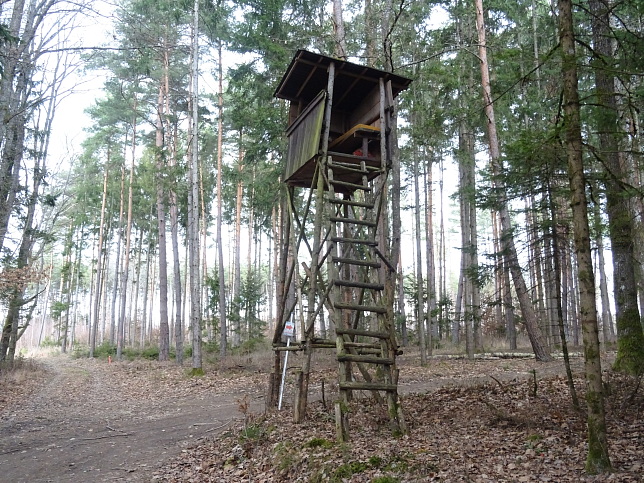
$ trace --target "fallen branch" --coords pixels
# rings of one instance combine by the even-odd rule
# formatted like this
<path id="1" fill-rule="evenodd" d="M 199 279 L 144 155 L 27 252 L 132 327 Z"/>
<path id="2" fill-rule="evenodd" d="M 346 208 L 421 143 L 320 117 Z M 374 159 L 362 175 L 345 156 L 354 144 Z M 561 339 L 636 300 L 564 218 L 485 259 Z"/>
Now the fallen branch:
<path id="1" fill-rule="evenodd" d="M 212 428 L 204 432 L 207 433 L 211 432 L 222 428 L 230 424 L 233 420 L 232 417 L 229 421 L 217 427 Z"/>
<path id="2" fill-rule="evenodd" d="M 505 387 L 501 382 L 500 380 L 491 375 L 487 375 L 496 382 L 501 388 L 501 389 L 504 393 L 507 392 Z"/>
<path id="3" fill-rule="evenodd" d="M 194 423 L 190 425 L 192 426 L 204 426 L 209 425 L 218 424 L 221 422 L 219 421 L 215 422 L 211 422 L 199 423 Z"/>
<path id="4" fill-rule="evenodd" d="M 112 434 L 88 438 L 79 438 L 80 441 L 90 441 L 104 439 L 115 437 L 124 436 L 128 436 L 132 435 L 132 433 L 128 433 L 120 432 L 122 433 Z"/>

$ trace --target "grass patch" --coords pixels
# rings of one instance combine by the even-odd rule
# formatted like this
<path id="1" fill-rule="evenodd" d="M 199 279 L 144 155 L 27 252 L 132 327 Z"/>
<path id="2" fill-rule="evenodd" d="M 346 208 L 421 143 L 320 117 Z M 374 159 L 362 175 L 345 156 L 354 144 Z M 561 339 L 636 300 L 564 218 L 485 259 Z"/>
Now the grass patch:
<path id="1" fill-rule="evenodd" d="M 346 463 L 338 467 L 335 471 L 333 475 L 334 479 L 340 479 L 349 478 L 354 475 L 366 471 L 369 467 L 367 463 L 358 461 Z"/>
<path id="2" fill-rule="evenodd" d="M 251 423 L 243 428 L 240 434 L 240 441 L 243 443 L 256 441 L 263 437 L 265 433 L 262 423 Z"/>
<path id="3" fill-rule="evenodd" d="M 323 438 L 312 438 L 312 439 L 308 441 L 305 445 L 306 448 L 323 448 L 327 449 L 333 447 L 334 443 L 330 441 Z"/>
<path id="4" fill-rule="evenodd" d="M 377 477 L 372 480 L 372 483 L 399 483 L 400 480 L 396 478 L 389 476 L 380 476 L 382 477 Z"/>

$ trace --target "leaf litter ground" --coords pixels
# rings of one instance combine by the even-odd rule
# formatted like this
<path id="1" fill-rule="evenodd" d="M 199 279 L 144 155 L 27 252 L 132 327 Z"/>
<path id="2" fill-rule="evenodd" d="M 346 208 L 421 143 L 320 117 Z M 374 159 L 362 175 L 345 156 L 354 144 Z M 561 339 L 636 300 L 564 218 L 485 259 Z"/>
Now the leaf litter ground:
<path id="1" fill-rule="evenodd" d="M 410 434 L 393 438 L 384 409 L 361 397 L 350 406 L 351 439 L 348 443 L 336 444 L 332 403 L 337 397 L 335 364 L 330 354 L 319 356 L 312 378 L 308 418 L 304 424 L 292 424 L 292 369 L 302 362 L 296 357 L 290 362 L 283 411 L 263 412 L 263 396 L 271 354 L 237 357 L 207 367 L 203 378 L 188 378 L 188 369 L 169 363 L 134 361 L 118 363 L 54 356 L 24 365 L 20 371 L 0 372 L 3 390 L 0 396 L 0 470 L 6 482 L 36 481 L 306 482 L 519 482 L 644 481 L 644 390 L 642 380 L 605 371 L 607 412 L 611 458 L 616 471 L 612 475 L 585 476 L 585 413 L 573 410 L 561 360 L 543 364 L 529 359 L 490 358 L 473 360 L 437 358 L 420 368 L 417 353 L 400 358 L 400 394 Z M 583 404 L 583 360 L 573 359 L 576 386 Z"/>
<path id="2" fill-rule="evenodd" d="M 307 422 L 293 425 L 291 408 L 259 415 L 249 415 L 223 435 L 186 450 L 155 475 L 157 481 L 184 482 L 214 481 L 289 482 L 370 482 L 381 483 L 435 481 L 454 482 L 567 482 L 600 481 L 633 482 L 644 481 L 644 391 L 638 379 L 605 371 L 607 412 L 611 456 L 615 472 L 609 475 L 591 476 L 585 474 L 585 412 L 573 410 L 561 359 L 545 365 L 526 359 L 498 359 L 470 361 L 436 359 L 425 368 L 402 364 L 400 377 L 403 408 L 410 432 L 402 437 L 392 437 L 385 408 L 372 403 L 370 399 L 361 398 L 350 405 L 350 442 L 340 444 L 335 441 L 333 404 L 324 404 L 321 398 L 309 405 Z M 581 359 L 575 359 L 575 384 L 583 407 L 584 393 Z M 333 371 L 319 373 L 312 386 L 321 388 L 321 380 L 333 380 Z M 331 391 L 323 400 L 332 401 L 338 394 Z"/>

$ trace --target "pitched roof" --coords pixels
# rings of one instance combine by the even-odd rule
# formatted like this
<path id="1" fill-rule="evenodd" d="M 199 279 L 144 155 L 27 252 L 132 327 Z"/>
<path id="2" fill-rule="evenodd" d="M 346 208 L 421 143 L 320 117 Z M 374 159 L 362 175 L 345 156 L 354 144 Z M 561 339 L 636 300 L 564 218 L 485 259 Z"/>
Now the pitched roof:
<path id="1" fill-rule="evenodd" d="M 378 84 L 380 78 L 391 82 L 394 98 L 411 83 L 411 79 L 381 70 L 345 61 L 303 50 L 298 49 L 275 92 L 275 97 L 307 104 L 321 91 L 327 88 L 327 74 L 330 63 L 335 63 L 334 97 L 333 102 L 334 108 L 349 111 L 356 107 Z"/>

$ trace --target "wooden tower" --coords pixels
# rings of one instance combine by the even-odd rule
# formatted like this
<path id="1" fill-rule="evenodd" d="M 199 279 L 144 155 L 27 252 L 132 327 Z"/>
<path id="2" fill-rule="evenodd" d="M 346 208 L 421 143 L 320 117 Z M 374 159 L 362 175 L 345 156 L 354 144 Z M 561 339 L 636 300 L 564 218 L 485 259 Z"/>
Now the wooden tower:
<path id="1" fill-rule="evenodd" d="M 388 260 L 387 179 L 395 160 L 394 98 L 411 83 L 409 79 L 383 71 L 301 50 L 296 53 L 274 95 L 290 102 L 287 156 L 284 181 L 288 189 L 288 202 L 278 295 L 278 321 L 273 341 L 276 352 L 275 372 L 271 380 L 273 396 L 279 379 L 280 355 L 284 350 L 302 350 L 305 355 L 303 367 L 297 378 L 294 420 L 300 422 L 305 415 L 313 349 L 334 347 L 337 354 L 340 396 L 335 406 L 337 435 L 343 440 L 348 437 L 347 402 L 351 400 L 354 391 L 369 392 L 378 402 L 387 403 L 392 430 L 402 433 L 406 428 L 398 401 L 396 359 L 399 352 L 394 332 L 393 305 L 397 261 Z M 281 335 L 287 321 L 296 326 L 296 343 L 286 348 Z"/>

